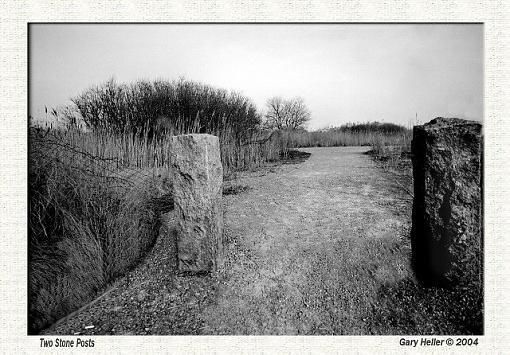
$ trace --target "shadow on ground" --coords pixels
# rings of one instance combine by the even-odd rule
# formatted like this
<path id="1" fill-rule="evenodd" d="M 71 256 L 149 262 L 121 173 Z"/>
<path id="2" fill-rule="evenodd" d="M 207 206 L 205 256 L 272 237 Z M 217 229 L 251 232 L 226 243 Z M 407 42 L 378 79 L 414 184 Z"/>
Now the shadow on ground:
<path id="1" fill-rule="evenodd" d="M 293 150 L 288 150 L 286 153 L 281 155 L 281 160 L 279 161 L 283 164 L 297 164 L 302 163 L 308 159 L 311 155 L 311 153 L 301 151 L 292 149 Z"/>
<path id="2" fill-rule="evenodd" d="M 250 190 L 250 187 L 245 185 L 231 185 L 229 186 L 224 186 L 223 189 L 223 195 L 236 195 L 246 191 Z"/>
<path id="3" fill-rule="evenodd" d="M 367 321 L 371 334 L 403 334 L 407 335 L 416 334 L 474 335 L 483 335 L 483 294 L 480 289 L 459 287 L 451 289 L 429 288 L 420 285 L 413 278 L 409 277 L 393 284 L 387 284 L 380 287 L 377 295 L 378 303 L 373 305 L 372 315 Z"/>

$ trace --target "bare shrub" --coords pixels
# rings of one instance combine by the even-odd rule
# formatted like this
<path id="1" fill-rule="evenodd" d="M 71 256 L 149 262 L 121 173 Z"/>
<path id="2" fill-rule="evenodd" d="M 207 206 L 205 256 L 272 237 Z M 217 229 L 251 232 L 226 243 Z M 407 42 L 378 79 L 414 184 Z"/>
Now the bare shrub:
<path id="1" fill-rule="evenodd" d="M 172 195 L 164 171 L 169 168 L 170 135 L 189 133 L 209 133 L 220 137 L 221 156 L 225 174 L 229 175 L 236 171 L 250 169 L 279 158 L 286 149 L 280 134 L 263 131 L 259 127 L 260 117 L 251 101 L 240 94 L 181 79 L 177 81 L 142 81 L 129 85 L 116 83 L 112 80 L 87 90 L 73 100 L 75 106 L 56 109 L 50 112 L 63 123 L 62 129 L 30 129 L 29 158 L 29 332 L 34 333 L 87 302 L 110 281 L 124 273 L 138 261 L 154 242 L 159 228 L 159 215 L 173 206 Z"/>

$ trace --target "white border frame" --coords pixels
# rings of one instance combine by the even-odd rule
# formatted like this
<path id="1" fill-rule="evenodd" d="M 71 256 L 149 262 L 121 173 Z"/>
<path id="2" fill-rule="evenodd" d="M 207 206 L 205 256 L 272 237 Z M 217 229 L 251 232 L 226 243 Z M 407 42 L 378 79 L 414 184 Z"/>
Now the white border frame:
<path id="1" fill-rule="evenodd" d="M 508 300 L 509 285 L 510 221 L 509 215 L 510 185 L 504 181 L 510 174 L 509 116 L 510 2 L 494 0 L 466 1 L 417 1 L 389 0 L 382 2 L 370 0 L 342 1 L 239 1 L 203 0 L 166 2 L 161 0 L 71 1 L 61 2 L 49 0 L 19 1 L 0 0 L 0 85 L 1 89 L 0 108 L 2 126 L 0 130 L 0 186 L 1 190 L 0 211 L 0 262 L 2 269 L 0 296 L 0 351 L 7 353 L 55 352 L 60 349 L 44 349 L 39 347 L 39 336 L 27 336 L 26 296 L 27 176 L 27 36 L 28 22 L 262 22 L 483 22 L 485 39 L 484 116 L 485 152 L 485 335 L 480 337 L 478 347 L 462 347 L 413 348 L 421 352 L 500 353 L 509 352 L 510 316 Z M 96 337 L 94 349 L 66 349 L 66 353 L 85 352 L 116 353 L 121 352 L 154 353 L 225 353 L 240 354 L 263 353 L 296 353 L 367 352 L 390 353 L 413 350 L 398 345 L 399 336 L 207 336 Z"/>

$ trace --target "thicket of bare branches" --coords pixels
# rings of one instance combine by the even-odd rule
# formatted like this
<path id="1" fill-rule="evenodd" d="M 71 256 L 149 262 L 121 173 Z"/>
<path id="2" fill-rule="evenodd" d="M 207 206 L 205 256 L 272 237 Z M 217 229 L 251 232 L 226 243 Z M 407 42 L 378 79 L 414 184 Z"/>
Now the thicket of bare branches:
<path id="1" fill-rule="evenodd" d="M 238 93 L 216 88 L 200 83 L 182 79 L 171 81 L 161 80 L 151 81 L 141 81 L 131 84 L 118 84 L 112 79 L 105 83 L 87 90 L 71 100 L 77 107 L 86 125 L 93 129 L 109 129 L 117 132 L 149 130 L 149 136 L 166 130 L 182 133 L 215 133 L 227 127 L 237 136 L 242 136 L 256 129 L 261 122 L 261 118 L 251 100 Z"/>
<path id="2" fill-rule="evenodd" d="M 303 128 L 306 123 L 311 119 L 311 113 L 305 104 L 303 99 L 298 97 L 290 99 L 284 99 L 281 97 L 272 97 L 266 102 L 267 111 L 265 118 L 265 122 L 266 127 L 274 129 L 294 129 Z"/>

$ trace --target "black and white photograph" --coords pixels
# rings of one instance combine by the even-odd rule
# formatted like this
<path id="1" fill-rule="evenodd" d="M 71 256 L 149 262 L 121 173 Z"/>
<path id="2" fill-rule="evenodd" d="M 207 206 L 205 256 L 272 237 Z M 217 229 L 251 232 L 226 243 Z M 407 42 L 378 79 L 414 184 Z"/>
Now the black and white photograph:
<path id="1" fill-rule="evenodd" d="M 33 23 L 28 24 L 28 151 L 27 334 L 45 336 L 150 335 L 429 335 L 484 335 L 484 24 L 476 23 Z"/>

